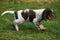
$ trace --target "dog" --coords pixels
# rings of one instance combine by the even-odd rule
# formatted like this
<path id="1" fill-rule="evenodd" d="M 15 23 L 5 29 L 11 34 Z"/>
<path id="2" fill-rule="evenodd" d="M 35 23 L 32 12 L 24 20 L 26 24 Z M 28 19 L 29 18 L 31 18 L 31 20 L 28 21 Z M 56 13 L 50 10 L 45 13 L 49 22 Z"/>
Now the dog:
<path id="1" fill-rule="evenodd" d="M 42 31 L 46 30 L 46 26 L 45 28 L 41 23 L 42 20 L 48 20 L 46 19 L 51 20 L 53 20 L 55 17 L 53 10 L 48 8 L 43 8 L 45 9 L 28 9 L 16 11 L 6 11 L 1 14 L 1 16 L 2 16 L 7 13 L 10 13 L 15 15 L 15 18 L 13 22 L 14 26 L 16 30 L 16 31 L 20 31 L 19 30 L 18 24 L 20 23 L 20 24 L 27 20 L 28 20 L 33 23 L 37 26 L 38 30 L 42 30 Z"/>

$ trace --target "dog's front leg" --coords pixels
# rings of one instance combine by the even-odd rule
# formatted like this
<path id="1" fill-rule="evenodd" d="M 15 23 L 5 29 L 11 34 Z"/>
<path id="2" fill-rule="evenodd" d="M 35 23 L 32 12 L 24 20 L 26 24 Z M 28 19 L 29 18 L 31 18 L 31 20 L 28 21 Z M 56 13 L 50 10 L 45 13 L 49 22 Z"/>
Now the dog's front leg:
<path id="1" fill-rule="evenodd" d="M 40 23 L 41 22 L 37 20 L 39 19 L 35 19 L 34 18 L 33 23 L 37 26 L 38 30 L 42 30 L 43 31 L 47 29 Z"/>

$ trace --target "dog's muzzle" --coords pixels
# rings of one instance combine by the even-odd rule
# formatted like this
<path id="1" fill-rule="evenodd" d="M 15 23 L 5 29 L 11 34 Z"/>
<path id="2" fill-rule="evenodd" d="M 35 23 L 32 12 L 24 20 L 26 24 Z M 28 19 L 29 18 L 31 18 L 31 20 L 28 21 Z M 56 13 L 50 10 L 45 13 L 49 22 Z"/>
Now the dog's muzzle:
<path id="1" fill-rule="evenodd" d="M 53 20 L 57 17 L 53 14 L 52 14 L 48 16 L 49 21 L 50 20 Z"/>

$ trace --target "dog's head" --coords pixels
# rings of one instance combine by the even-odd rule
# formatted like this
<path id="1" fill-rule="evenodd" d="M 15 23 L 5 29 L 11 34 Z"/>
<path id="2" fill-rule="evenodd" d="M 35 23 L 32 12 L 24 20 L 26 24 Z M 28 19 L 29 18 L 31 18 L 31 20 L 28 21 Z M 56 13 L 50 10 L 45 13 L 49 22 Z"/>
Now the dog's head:
<path id="1" fill-rule="evenodd" d="M 46 19 L 51 20 L 55 19 L 55 15 L 53 11 L 54 10 L 52 10 L 48 8 L 46 8 L 43 12 L 43 16 L 42 14 L 43 19 L 48 20 Z"/>

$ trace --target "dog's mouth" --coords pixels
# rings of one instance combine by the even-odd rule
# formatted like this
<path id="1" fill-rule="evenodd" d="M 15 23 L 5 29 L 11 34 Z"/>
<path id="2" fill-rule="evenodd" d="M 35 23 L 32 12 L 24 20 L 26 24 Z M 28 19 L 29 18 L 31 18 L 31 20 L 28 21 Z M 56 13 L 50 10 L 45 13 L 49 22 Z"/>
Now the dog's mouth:
<path id="1" fill-rule="evenodd" d="M 49 20 L 53 20 L 57 17 L 53 16 L 48 16 L 48 17 Z"/>

